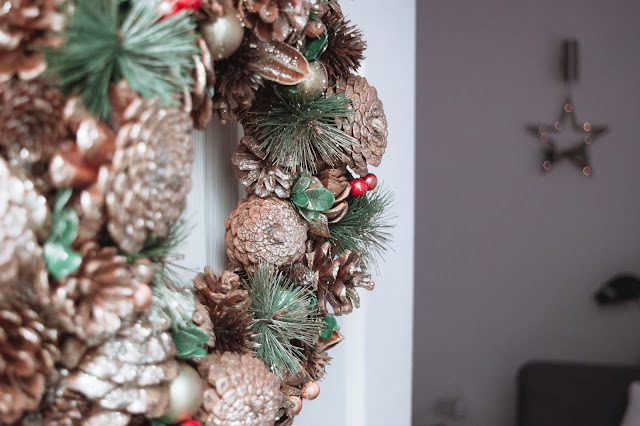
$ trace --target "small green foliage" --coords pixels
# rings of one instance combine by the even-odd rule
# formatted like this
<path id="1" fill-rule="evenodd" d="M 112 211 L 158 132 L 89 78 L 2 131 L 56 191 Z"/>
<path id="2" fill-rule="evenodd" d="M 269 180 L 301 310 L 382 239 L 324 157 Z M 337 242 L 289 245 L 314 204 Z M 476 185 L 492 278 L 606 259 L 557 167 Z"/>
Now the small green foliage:
<path id="1" fill-rule="evenodd" d="M 193 55 L 199 53 L 195 43 L 195 21 L 184 11 L 163 20 L 158 12 L 158 0 L 74 0 L 74 12 L 69 25 L 62 37 L 65 41 L 64 46 L 47 52 L 47 62 L 52 73 L 58 77 L 58 83 L 65 93 L 80 94 L 89 112 L 108 120 L 110 108 L 108 92 L 110 83 L 126 79 L 131 87 L 146 98 L 158 97 L 163 104 L 175 104 L 173 96 L 192 84 Z"/>
<path id="2" fill-rule="evenodd" d="M 251 328 L 256 335 L 253 341 L 259 345 L 255 351 L 255 356 L 260 359 L 275 373 L 281 377 L 286 372 L 294 373 L 298 370 L 300 362 L 306 359 L 301 349 L 292 343 L 294 339 L 315 347 L 324 325 L 311 308 L 313 303 L 313 295 L 308 289 L 296 286 L 294 282 L 290 281 L 273 267 L 265 264 L 261 264 L 256 267 L 254 272 L 245 283 L 251 299 L 250 311 L 255 318 Z"/>
<path id="3" fill-rule="evenodd" d="M 333 331 L 339 329 L 339 327 L 337 323 L 337 319 L 332 315 L 328 315 L 324 317 L 324 328 L 320 335 L 321 338 L 325 339 L 329 339 L 332 335 Z"/>
<path id="4" fill-rule="evenodd" d="M 328 224 L 331 236 L 330 240 L 339 243 L 340 250 L 350 250 L 361 253 L 364 266 L 376 264 L 375 256 L 384 253 L 389 247 L 392 236 L 390 232 L 394 225 L 388 223 L 392 218 L 388 210 L 393 202 L 393 194 L 380 186 L 373 191 L 369 191 L 362 197 L 348 197 L 349 208 L 346 214 L 339 222 Z"/>
<path id="5" fill-rule="evenodd" d="M 317 159 L 321 159 L 331 167 L 341 163 L 347 163 L 349 159 L 344 151 L 360 144 L 356 139 L 340 130 L 336 124 L 336 118 L 347 118 L 353 116 L 351 101 L 342 93 L 316 99 L 306 99 L 281 93 L 286 89 L 271 88 L 266 90 L 256 99 L 247 118 L 257 125 L 257 137 L 261 144 L 259 149 L 267 155 L 269 161 L 292 170 L 299 168 L 306 171 L 315 171 Z"/>
<path id="6" fill-rule="evenodd" d="M 74 209 L 65 207 L 72 194 L 72 188 L 63 188 L 59 190 L 52 215 L 52 225 L 51 232 L 44 244 L 44 258 L 47 269 L 52 276 L 57 279 L 63 278 L 74 272 L 80 265 L 82 261 L 81 254 L 72 249 L 71 246 L 77 236 L 78 224 L 79 219 Z"/>
<path id="7" fill-rule="evenodd" d="M 313 180 L 311 173 L 304 171 L 297 175 L 293 182 L 291 194 L 291 200 L 299 212 L 308 222 L 312 222 L 318 219 L 319 213 L 328 209 L 335 203 L 335 197 L 331 192 L 322 186 L 314 187 L 309 187 Z"/>
<path id="8" fill-rule="evenodd" d="M 198 358 L 202 358 L 208 353 L 202 346 L 208 342 L 209 336 L 206 332 L 194 324 L 189 324 L 172 331 L 170 332 L 177 350 L 176 357 L 185 359 Z"/>
<path id="9" fill-rule="evenodd" d="M 311 38 L 307 37 L 307 42 L 303 48 L 302 47 L 302 52 L 305 56 L 307 60 L 311 62 L 319 59 L 322 54 L 327 49 L 328 45 L 328 36 L 327 31 L 328 30 L 324 29 L 322 34 L 316 38 Z"/>

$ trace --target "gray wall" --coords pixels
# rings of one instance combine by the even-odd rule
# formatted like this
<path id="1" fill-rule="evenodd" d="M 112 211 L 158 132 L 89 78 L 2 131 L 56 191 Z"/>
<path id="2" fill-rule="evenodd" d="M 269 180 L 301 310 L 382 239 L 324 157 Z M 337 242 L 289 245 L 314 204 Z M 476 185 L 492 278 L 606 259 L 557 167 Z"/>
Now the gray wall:
<path id="1" fill-rule="evenodd" d="M 591 300 L 592 292 L 612 274 L 622 271 L 640 272 L 640 119 L 640 3 L 630 0 L 517 0 L 419 0 L 417 18 L 417 133 L 416 264 L 413 421 L 417 425 L 435 423 L 432 405 L 437 398 L 462 399 L 470 412 L 466 424 L 477 426 L 513 425 L 516 371 L 525 360 L 542 358 L 615 362 L 637 362 L 640 351 L 640 310 L 633 305 L 608 310 L 598 309 Z M 611 125 L 612 131 L 591 148 L 593 175 L 588 179 L 570 164 L 560 163 L 546 176 L 539 169 L 539 143 L 524 131 L 525 123 L 550 122 L 558 115 L 565 90 L 556 72 L 561 38 L 578 37 L 582 50 L 582 76 L 573 94 L 579 120 Z M 380 345 L 394 344 L 382 338 Z"/>

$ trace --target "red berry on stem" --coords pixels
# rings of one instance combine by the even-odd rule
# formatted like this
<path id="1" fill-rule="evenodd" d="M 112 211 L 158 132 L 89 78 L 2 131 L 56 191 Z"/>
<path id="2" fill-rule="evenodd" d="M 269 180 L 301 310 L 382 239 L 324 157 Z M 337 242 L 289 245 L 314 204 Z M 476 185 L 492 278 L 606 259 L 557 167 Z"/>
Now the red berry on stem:
<path id="1" fill-rule="evenodd" d="M 180 426 L 202 426 L 201 423 L 195 420 L 187 420 L 180 423 Z"/>
<path id="2" fill-rule="evenodd" d="M 364 178 L 364 179 L 367 184 L 367 186 L 368 190 L 372 190 L 377 186 L 378 180 L 376 175 L 372 173 L 368 173 Z"/>
<path id="3" fill-rule="evenodd" d="M 361 178 L 355 178 L 350 182 L 351 188 L 351 192 L 349 193 L 355 197 L 360 197 L 364 195 L 367 191 L 368 189 L 367 184 L 365 180 Z"/>

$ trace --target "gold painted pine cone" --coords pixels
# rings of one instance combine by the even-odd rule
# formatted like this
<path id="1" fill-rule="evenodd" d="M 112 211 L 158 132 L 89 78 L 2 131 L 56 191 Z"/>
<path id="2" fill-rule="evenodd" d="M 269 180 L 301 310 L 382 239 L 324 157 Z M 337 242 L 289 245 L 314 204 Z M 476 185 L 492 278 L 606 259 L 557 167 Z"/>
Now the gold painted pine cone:
<path id="1" fill-rule="evenodd" d="M 331 305 L 334 315 L 350 314 L 354 307 L 358 308 L 360 304 L 360 299 L 356 291 L 358 287 L 368 290 L 373 290 L 375 284 L 370 275 L 360 267 L 360 254 L 346 249 L 336 257 L 337 246 L 327 242 L 316 244 L 307 254 L 307 266 L 314 272 L 314 280 L 313 284 L 318 300 L 318 307 L 321 313 L 325 315 L 329 313 L 327 304 Z"/>
<path id="2" fill-rule="evenodd" d="M 31 80 L 42 74 L 46 69 L 46 64 L 42 50 L 46 47 L 54 45 L 57 41 L 48 34 L 52 32 L 61 30 L 64 23 L 63 17 L 59 9 L 62 0 L 3 0 L 0 9 L 0 82 L 9 80 L 15 75 L 24 80 Z"/>
<path id="3" fill-rule="evenodd" d="M 64 99 L 59 92 L 38 80 L 29 82 L 13 79 L 4 83 L 0 83 L 0 153 L 15 170 L 20 170 L 28 178 L 32 180 L 40 192 L 45 194 L 52 187 L 47 174 L 50 160 L 66 136 L 66 131 L 62 118 L 62 111 L 64 104 Z"/>
<path id="4" fill-rule="evenodd" d="M 301 259 L 305 252 L 305 245 L 308 227 L 306 222 L 296 211 L 290 202 L 273 197 L 263 198 L 253 196 L 239 202 L 237 208 L 229 214 L 225 220 L 227 252 L 231 265 L 242 265 L 249 268 L 260 262 L 264 262 L 278 266 L 290 265 Z"/>
<path id="5" fill-rule="evenodd" d="M 133 318 L 136 313 L 147 309 L 149 300 L 144 296 L 150 294 L 149 284 L 154 274 L 154 270 L 146 264 L 141 262 L 136 265 L 130 265 L 125 257 L 120 255 L 115 247 L 100 247 L 94 241 L 83 244 L 81 251 L 83 261 L 78 270 L 71 275 L 60 280 L 51 298 L 53 307 L 62 329 L 90 346 L 95 346 L 112 337 Z"/>
<path id="6" fill-rule="evenodd" d="M 228 352 L 220 353 L 215 351 L 198 361 L 198 371 L 208 385 L 204 393 L 204 399 L 199 413 L 194 417 L 205 426 L 224 425 L 249 426 L 272 426 L 275 422 L 278 411 L 283 405 L 285 401 L 280 389 L 280 383 L 278 377 L 269 371 L 263 363 L 249 354 L 244 355 Z"/>
<path id="7" fill-rule="evenodd" d="M 193 317 L 193 322 L 209 334 L 208 348 L 218 351 L 228 352 L 246 353 L 251 345 L 250 341 L 252 334 L 250 328 L 253 318 L 247 309 L 251 302 L 247 290 L 241 288 L 240 278 L 235 273 L 225 270 L 219 278 L 210 267 L 206 267 L 203 273 L 199 273 L 193 281 L 196 298 L 196 307 Z"/>
<path id="8" fill-rule="evenodd" d="M 349 164 L 358 175 L 365 175 L 368 171 L 368 165 L 379 166 L 386 148 L 388 132 L 386 116 L 384 112 L 382 101 L 378 98 L 376 89 L 368 84 L 366 78 L 355 75 L 351 75 L 348 79 L 338 79 L 334 88 L 330 88 L 329 93 L 345 93 L 352 103 L 354 114 L 352 118 L 336 118 L 338 127 L 348 134 L 352 136 L 360 142 L 359 146 L 355 144 L 350 152 L 351 160 Z"/>
<path id="9" fill-rule="evenodd" d="M 134 415 L 143 415 L 149 418 L 157 418 L 163 416 L 168 410 L 170 403 L 169 384 L 179 374 L 179 363 L 174 359 L 175 349 L 171 336 L 167 332 L 170 323 L 161 319 L 151 320 L 144 315 L 135 322 L 120 330 L 118 334 L 85 354 L 76 368 L 70 372 L 61 390 L 77 392 L 92 402 L 91 417 L 85 419 L 83 424 L 94 426 L 102 425 L 119 426 L 127 426 Z"/>
<path id="10" fill-rule="evenodd" d="M 248 196 L 255 195 L 262 198 L 271 196 L 275 196 L 279 198 L 288 199 L 293 181 L 291 173 L 281 166 L 268 163 L 265 159 L 265 155 L 259 149 L 259 143 L 253 136 L 244 136 L 232 155 L 231 160 L 234 166 L 234 173 L 236 177 L 244 187 Z"/>
<path id="11" fill-rule="evenodd" d="M 117 148 L 113 158 L 112 171 L 105 186 L 105 199 L 107 216 L 107 230 L 122 250 L 131 253 L 139 253 L 150 233 L 160 237 L 165 236 L 169 229 L 169 225 L 177 220 L 186 202 L 186 198 L 191 186 L 191 173 L 193 161 L 193 149 L 191 137 L 192 124 L 188 114 L 174 107 L 161 107 L 156 100 L 145 100 L 136 96 L 128 102 L 129 98 L 126 88 L 118 85 L 115 90 L 114 98 L 120 96 L 126 103 L 118 120 L 120 127 L 116 142 Z"/>
<path id="12" fill-rule="evenodd" d="M 21 295 L 34 300 L 39 300 L 45 305 L 49 284 L 43 256 L 43 251 L 40 244 L 48 235 L 50 218 L 45 198 L 34 190 L 32 182 L 14 175 L 4 160 L 0 158 L 0 300 L 13 297 L 14 293 L 19 291 Z"/>
<path id="13" fill-rule="evenodd" d="M 19 420 L 27 410 L 37 410 L 47 388 L 55 380 L 55 372 L 54 365 L 59 355 L 56 331 L 47 327 L 40 315 L 21 301 L 0 301 L 0 424 L 10 425 Z"/>

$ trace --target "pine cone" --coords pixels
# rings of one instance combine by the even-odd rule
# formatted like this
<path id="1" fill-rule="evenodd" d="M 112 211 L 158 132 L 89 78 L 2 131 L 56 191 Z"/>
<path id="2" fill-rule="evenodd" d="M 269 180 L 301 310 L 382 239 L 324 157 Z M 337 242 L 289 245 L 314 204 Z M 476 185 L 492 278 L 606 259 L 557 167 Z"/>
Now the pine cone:
<path id="1" fill-rule="evenodd" d="M 239 202 L 237 209 L 230 213 L 225 220 L 227 251 L 231 264 L 236 265 L 243 265 L 248 268 L 260 262 L 264 262 L 278 266 L 284 266 L 292 264 L 298 260 L 304 255 L 308 226 L 296 211 L 290 202 L 273 197 L 263 198 L 253 196 Z"/>
<path id="2" fill-rule="evenodd" d="M 199 361 L 198 370 L 201 376 L 207 380 L 209 387 L 204 393 L 204 399 L 200 412 L 196 417 L 204 426 L 223 425 L 252 426 L 270 426 L 274 424 L 278 410 L 284 403 L 284 397 L 279 390 L 280 384 L 277 376 L 269 372 L 265 365 L 250 354 L 241 355 L 229 352 L 220 353 L 214 352 Z"/>
<path id="3" fill-rule="evenodd" d="M 88 242 L 81 247 L 83 261 L 79 269 L 71 275 L 61 280 L 52 296 L 52 304 L 62 328 L 90 346 L 94 346 L 114 336 L 122 326 L 132 319 L 135 313 L 147 309 L 149 300 L 144 297 L 151 293 L 148 285 L 154 273 L 152 268 L 143 263 L 133 266 L 128 263 L 126 257 L 119 255 L 116 247 L 100 247 L 94 242 Z"/>
<path id="4" fill-rule="evenodd" d="M 19 291 L 24 295 L 37 299 L 43 298 L 42 303 L 46 304 L 45 296 L 49 288 L 48 277 L 45 267 L 42 248 L 39 243 L 48 236 L 49 214 L 45 199 L 33 189 L 33 185 L 30 181 L 21 179 L 13 174 L 9 169 L 5 161 L 0 158 L 0 300 L 11 295 L 14 291 Z"/>
<path id="5" fill-rule="evenodd" d="M 366 78 L 355 75 L 351 75 L 347 80 L 343 79 L 338 80 L 334 89 L 330 89 L 327 93 L 345 93 L 347 97 L 351 99 L 353 108 L 355 113 L 353 117 L 347 119 L 341 118 L 336 119 L 339 128 L 359 141 L 360 145 L 352 146 L 350 167 L 361 176 L 368 172 L 367 163 L 373 166 L 379 166 L 387 145 L 387 122 L 382 103 L 378 98 L 376 89 L 368 84 Z"/>
<path id="6" fill-rule="evenodd" d="M 259 149 L 259 143 L 253 136 L 244 136 L 232 155 L 231 160 L 234 166 L 234 173 L 244 187 L 248 196 L 255 195 L 262 198 L 272 196 L 276 196 L 279 198 L 288 199 L 293 181 L 292 175 L 284 167 L 268 163 L 265 159 L 265 155 Z"/>
<path id="7" fill-rule="evenodd" d="M 247 290 L 241 289 L 240 279 L 235 273 L 225 270 L 219 278 L 209 267 L 205 267 L 204 273 L 199 273 L 193 281 L 197 302 L 196 309 L 193 316 L 193 322 L 209 333 L 210 338 L 207 346 L 223 352 L 247 353 L 252 334 L 249 328 L 252 322 L 253 318 L 247 309 L 250 303 Z"/>
<path id="8" fill-rule="evenodd" d="M 15 300 L 10 302 L 0 302 L 0 423 L 5 425 L 14 423 L 21 418 L 25 411 L 37 409 L 47 388 L 55 378 L 55 372 L 53 368 L 59 354 L 57 346 L 57 334 L 55 330 L 48 328 L 39 314 L 20 301 Z"/>
<path id="9" fill-rule="evenodd" d="M 333 207 L 321 213 L 327 216 L 329 223 L 334 223 L 338 222 L 346 215 L 349 206 L 346 200 L 350 193 L 351 189 L 351 185 L 345 175 L 345 171 L 340 169 L 326 169 L 320 173 L 318 177 L 323 186 L 335 196 L 335 201 Z"/>
<path id="10" fill-rule="evenodd" d="M 197 41 L 200 52 L 200 55 L 194 56 L 194 86 L 190 96 L 191 104 L 191 114 L 196 128 L 201 129 L 206 128 L 213 115 L 213 104 L 212 99 L 208 92 L 210 88 L 214 87 L 216 78 L 213 66 L 213 59 L 206 42 L 200 36 Z"/>
<path id="11" fill-rule="evenodd" d="M 80 394 L 68 390 L 56 395 L 53 400 L 45 409 L 43 415 L 42 426 L 76 426 L 82 424 L 82 420 L 88 416 L 91 406 L 90 402 Z"/>
<path id="12" fill-rule="evenodd" d="M 153 320 L 143 317 L 122 330 L 114 337 L 90 351 L 85 355 L 76 369 L 70 372 L 63 389 L 77 392 L 93 403 L 91 415 L 83 424 L 96 425 L 127 425 L 133 415 L 144 415 L 149 418 L 159 418 L 167 412 L 170 402 L 169 384 L 179 374 L 179 365 L 174 358 L 175 350 L 171 337 L 166 331 L 169 326 L 168 321 Z"/>
<path id="13" fill-rule="evenodd" d="M 66 130 L 62 121 L 62 112 L 64 101 L 61 94 L 38 80 L 28 82 L 13 79 L 0 85 L 0 153 L 14 169 L 24 170 L 26 177 L 32 180 L 36 186 L 42 193 L 46 193 L 51 187 L 47 174 L 49 161 L 62 141 L 66 136 Z"/>
<path id="14" fill-rule="evenodd" d="M 374 287 L 374 283 L 369 274 L 365 273 L 359 266 L 360 262 L 360 254 L 346 249 L 336 258 L 337 246 L 328 242 L 324 242 L 315 246 L 307 255 L 307 265 L 314 273 L 314 288 L 317 292 L 318 308 L 322 314 L 328 314 L 327 302 L 332 305 L 334 315 L 350 314 L 354 307 L 359 307 L 359 297 L 356 290 L 359 286 L 371 291 Z"/>
<path id="15" fill-rule="evenodd" d="M 302 31 L 307 24 L 311 6 L 317 2 L 308 0 L 241 0 L 240 13 L 246 25 L 260 40 L 267 41 L 274 41 L 284 42 L 293 33 Z"/>
<path id="16" fill-rule="evenodd" d="M 345 19 L 340 6 L 336 1 L 330 1 L 328 6 L 329 10 L 324 16 L 323 21 L 326 27 L 328 39 L 327 40 L 327 48 L 320 59 L 325 66 L 331 80 L 335 81 L 339 79 L 347 79 L 351 72 L 357 71 L 360 66 L 360 62 L 364 59 L 363 53 L 366 48 L 366 42 L 364 41 L 362 32 Z"/>
<path id="17" fill-rule="evenodd" d="M 152 233 L 159 237 L 166 235 L 170 224 L 177 220 L 185 204 L 187 195 L 191 187 L 191 173 L 193 161 L 193 149 L 191 137 L 192 126 L 190 118 L 182 111 L 174 107 L 160 107 L 156 100 L 144 100 L 136 96 L 132 101 L 128 102 L 118 121 L 121 126 L 117 138 L 117 149 L 114 155 L 112 166 L 113 170 L 105 187 L 106 210 L 108 215 L 107 228 L 111 236 L 124 251 L 132 253 L 139 252 L 143 247 L 148 235 Z M 128 91 L 123 86 L 117 85 L 116 90 Z"/>
<path id="18" fill-rule="evenodd" d="M 49 32 L 62 30 L 63 24 L 63 18 L 59 11 L 60 0 L 4 0 L 0 12 L 0 82 L 10 80 L 16 73 L 20 79 L 29 80 L 36 78 L 46 70 L 46 64 L 42 52 L 42 48 L 55 44 L 55 39 L 46 37 Z"/>

